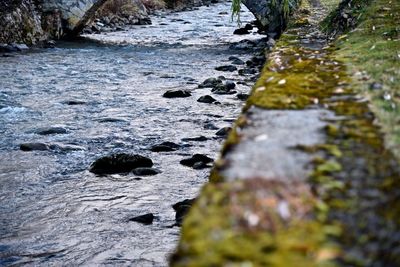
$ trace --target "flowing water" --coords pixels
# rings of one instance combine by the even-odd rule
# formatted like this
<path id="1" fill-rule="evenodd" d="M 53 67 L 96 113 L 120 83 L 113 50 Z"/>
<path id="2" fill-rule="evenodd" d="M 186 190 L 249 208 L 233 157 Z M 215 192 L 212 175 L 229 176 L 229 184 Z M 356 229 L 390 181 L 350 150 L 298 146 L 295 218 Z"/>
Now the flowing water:
<path id="1" fill-rule="evenodd" d="M 161 96 L 167 89 L 194 89 L 206 78 L 222 75 L 236 82 L 245 78 L 236 73 L 218 72 L 213 68 L 229 63 L 228 56 L 235 55 L 245 60 L 251 57 L 249 51 L 229 49 L 230 44 L 245 39 L 256 39 L 262 37 L 254 33 L 243 37 L 231 34 L 237 25 L 230 20 L 230 3 L 226 2 L 185 12 L 159 14 L 152 17 L 153 25 L 132 27 L 125 31 L 86 36 L 97 41 L 61 43 L 54 49 L 40 49 L 0 59 L 0 265 L 99 265 L 164 266 L 179 237 L 179 227 L 172 227 L 175 215 L 171 205 L 186 198 L 194 197 L 203 183 L 207 181 L 208 169 L 196 170 L 180 165 L 180 160 L 195 153 L 203 153 L 216 158 L 223 139 L 215 137 L 216 130 L 205 126 L 211 123 L 219 127 L 229 126 L 240 111 L 242 104 L 234 95 L 214 95 L 221 105 L 200 103 L 196 101 L 201 95 L 210 94 L 210 89 L 195 89 L 191 97 L 182 99 L 166 99 Z M 139 179 L 133 175 L 112 175 L 99 177 L 87 171 L 95 158 L 117 152 L 138 153 L 150 157 L 163 173 Z M 19 149 L 19 145 L 26 142 L 39 142 L 63 146 L 70 149 L 24 152 Z M 171 141 L 184 145 L 176 152 L 160 153 L 149 152 L 149 146 L 164 141 Z M 129 218 L 150 212 L 157 217 L 151 226 L 128 221 Z M 65 134 L 40 135 L 36 133 L 39 128 L 59 126 L 67 130 Z M 203 142 L 182 141 L 183 138 L 197 137 L 203 135 L 209 139 Z M 244 23 L 253 20 L 250 12 L 243 12 L 241 18 Z M 238 85 L 238 92 L 249 92 L 250 86 Z"/>

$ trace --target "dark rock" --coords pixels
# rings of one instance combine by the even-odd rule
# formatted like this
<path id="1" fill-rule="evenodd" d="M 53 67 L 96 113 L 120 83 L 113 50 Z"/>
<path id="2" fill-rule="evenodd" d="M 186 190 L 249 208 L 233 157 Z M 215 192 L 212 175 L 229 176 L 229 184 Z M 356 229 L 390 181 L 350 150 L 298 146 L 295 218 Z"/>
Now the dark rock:
<path id="1" fill-rule="evenodd" d="M 181 164 L 185 166 L 192 167 L 197 163 L 205 164 L 213 162 L 213 159 L 208 157 L 208 156 L 201 154 L 195 154 L 190 158 L 184 159 L 180 161 L 180 165 Z"/>
<path id="2" fill-rule="evenodd" d="M 215 130 L 219 129 L 217 126 L 212 123 L 207 123 L 204 125 L 204 129 L 211 130 Z"/>
<path id="3" fill-rule="evenodd" d="M 232 33 L 238 35 L 242 35 L 249 34 L 249 31 L 245 28 L 241 28 L 237 29 Z"/>
<path id="4" fill-rule="evenodd" d="M 230 45 L 230 49 L 245 50 L 251 49 L 255 47 L 256 45 L 257 44 L 253 41 L 245 39 L 237 43 Z"/>
<path id="5" fill-rule="evenodd" d="M 177 144 L 172 142 L 164 142 L 157 145 L 155 145 L 151 147 L 151 151 L 156 152 L 167 152 L 174 151 L 180 148 L 180 145 Z"/>
<path id="6" fill-rule="evenodd" d="M 216 100 L 216 99 L 209 95 L 203 95 L 205 96 L 201 96 L 197 101 L 197 102 L 206 103 L 212 103 L 218 100 Z"/>
<path id="7" fill-rule="evenodd" d="M 208 139 L 207 137 L 203 136 L 198 136 L 200 137 L 186 138 L 182 138 L 181 140 L 185 142 L 190 141 L 196 141 L 200 142 L 207 141 Z"/>
<path id="8" fill-rule="evenodd" d="M 245 69 L 241 69 L 238 71 L 239 75 L 250 75 L 258 73 L 256 72 L 258 71 L 252 68 L 243 68 Z"/>
<path id="9" fill-rule="evenodd" d="M 214 94 L 224 95 L 229 94 L 235 94 L 236 92 L 237 91 L 232 91 L 225 85 L 219 85 L 212 89 L 212 91 Z M 229 85 L 230 87 L 233 85 Z"/>
<path id="10" fill-rule="evenodd" d="M 146 214 L 134 217 L 134 218 L 129 219 L 129 221 L 132 221 L 140 223 L 147 225 L 148 225 L 152 224 L 154 219 L 154 215 L 151 213 L 147 213 L 149 214 Z"/>
<path id="11" fill-rule="evenodd" d="M 253 25 L 252 25 L 248 23 L 247 23 L 244 28 L 249 31 L 253 30 Z"/>
<path id="12" fill-rule="evenodd" d="M 232 129 L 231 127 L 224 127 L 222 128 L 216 132 L 216 135 L 219 136 L 227 136 Z"/>
<path id="13" fill-rule="evenodd" d="M 189 97 L 191 96 L 191 92 L 187 90 L 169 90 L 163 94 L 163 97 L 168 98 L 180 98 Z"/>
<path id="14" fill-rule="evenodd" d="M 81 146 L 69 144 L 52 144 L 48 147 L 52 150 L 54 150 L 64 152 L 77 151 L 81 151 L 85 150 L 85 148 Z"/>
<path id="15" fill-rule="evenodd" d="M 249 98 L 249 94 L 243 93 L 239 93 L 236 95 L 239 100 L 245 101 Z"/>
<path id="16" fill-rule="evenodd" d="M 61 134 L 66 134 L 67 132 L 68 131 L 64 128 L 60 127 L 50 127 L 48 128 L 39 129 L 34 133 L 41 135 Z"/>
<path id="17" fill-rule="evenodd" d="M 47 40 L 43 45 L 44 48 L 55 48 L 56 44 L 57 43 L 53 40 Z"/>
<path id="18" fill-rule="evenodd" d="M 185 216 L 186 216 L 190 209 L 196 199 L 195 198 L 193 199 L 186 199 L 182 201 L 177 203 L 172 206 L 176 213 L 175 217 L 176 223 L 176 225 L 181 226 L 182 223 Z"/>
<path id="19" fill-rule="evenodd" d="M 62 103 L 65 103 L 63 104 L 70 105 L 83 105 L 87 103 L 85 101 L 75 100 L 69 100 Z"/>
<path id="20" fill-rule="evenodd" d="M 207 168 L 211 168 L 212 166 L 207 164 L 203 162 L 197 162 L 191 167 L 194 169 L 199 169 L 197 170 Z"/>
<path id="21" fill-rule="evenodd" d="M 216 67 L 215 70 L 220 71 L 227 71 L 232 72 L 237 70 L 237 67 L 232 65 L 224 65 L 222 66 Z"/>
<path id="22" fill-rule="evenodd" d="M 141 167 L 152 167 L 153 163 L 151 159 L 140 155 L 134 154 L 119 153 L 121 154 L 116 154 L 99 158 L 92 164 L 90 168 L 90 172 L 97 174 L 104 174 L 123 173 L 132 171 L 134 169 Z"/>
<path id="23" fill-rule="evenodd" d="M 161 173 L 161 171 L 157 169 L 151 168 L 141 167 L 133 170 L 133 174 L 140 176 L 146 176 L 155 175 Z"/>
<path id="24" fill-rule="evenodd" d="M 123 122 L 127 122 L 126 120 L 118 118 L 105 118 L 97 120 L 101 123 L 108 123 Z"/>
<path id="25" fill-rule="evenodd" d="M 20 150 L 25 151 L 40 151 L 49 150 L 50 148 L 47 144 L 43 143 L 24 143 L 20 145 Z"/>
<path id="26" fill-rule="evenodd" d="M 369 88 L 372 90 L 380 90 L 384 87 L 383 86 L 382 84 L 377 82 L 374 82 L 370 84 Z"/>
<path id="27" fill-rule="evenodd" d="M 246 63 L 244 61 L 238 58 L 231 61 L 231 63 L 235 65 L 243 65 Z"/>
<path id="28" fill-rule="evenodd" d="M 218 78 L 209 78 L 203 81 L 204 82 L 197 87 L 201 88 L 212 88 L 219 84 L 222 84 L 222 80 Z"/>
<path id="29" fill-rule="evenodd" d="M 236 86 L 235 82 L 231 81 L 226 81 L 225 83 L 225 87 L 229 90 L 234 89 Z"/>

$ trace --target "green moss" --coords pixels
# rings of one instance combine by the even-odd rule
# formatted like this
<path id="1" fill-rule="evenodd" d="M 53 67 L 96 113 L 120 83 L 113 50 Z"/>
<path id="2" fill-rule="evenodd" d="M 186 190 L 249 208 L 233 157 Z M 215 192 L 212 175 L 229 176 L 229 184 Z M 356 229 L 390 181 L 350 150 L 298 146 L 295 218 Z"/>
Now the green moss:
<path id="1" fill-rule="evenodd" d="M 296 190 L 289 189 L 285 184 L 257 179 L 247 181 L 239 181 L 231 183 L 209 184 L 204 188 L 200 198 L 191 210 L 189 215 L 183 226 L 183 233 L 178 251 L 172 259 L 172 266 L 330 266 L 334 266 L 331 260 L 337 256 L 338 251 L 334 243 L 326 243 L 326 237 L 341 231 L 336 225 L 324 225 L 318 222 L 307 219 L 306 214 L 312 210 L 314 199 L 304 186 L 298 186 Z M 291 220 L 287 221 L 280 216 L 277 207 L 282 200 L 281 195 L 286 195 L 286 200 L 291 210 Z M 263 194 L 264 198 L 256 197 Z M 252 191 L 256 194 L 248 194 Z"/>

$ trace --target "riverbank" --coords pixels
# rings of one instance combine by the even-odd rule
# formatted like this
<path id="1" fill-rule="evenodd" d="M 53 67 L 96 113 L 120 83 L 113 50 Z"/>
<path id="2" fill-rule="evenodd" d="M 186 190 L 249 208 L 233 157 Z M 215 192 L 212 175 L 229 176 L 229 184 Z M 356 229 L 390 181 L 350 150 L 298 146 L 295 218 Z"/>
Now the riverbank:
<path id="1" fill-rule="evenodd" d="M 181 11 L 192 8 L 210 4 L 210 0 L 176 1 L 148 0 L 101 0 L 95 1 L 90 0 L 75 4 L 66 2 L 57 2 L 57 0 L 44 2 L 29 0 L 17 0 L 19 1 L 6 0 L 0 8 L 0 53 L 16 52 L 28 49 L 30 47 L 53 48 L 56 40 L 65 39 L 69 39 L 77 37 L 82 31 L 86 34 L 105 32 L 120 31 L 131 25 L 149 25 L 151 22 L 149 15 L 155 12 L 164 10 Z"/>
<path id="2" fill-rule="evenodd" d="M 255 85 L 244 110 L 227 140 L 210 176 L 210 183 L 205 186 L 183 225 L 180 243 L 171 261 L 171 266 L 220 266 L 226 264 L 247 264 L 255 266 L 338 266 L 347 265 L 370 266 L 395 266 L 400 263 L 396 251 L 396 237 L 399 230 L 396 199 L 400 177 L 398 161 L 385 145 L 383 135 L 369 106 L 368 100 L 358 95 L 358 80 L 354 79 L 352 66 L 361 68 L 360 62 L 368 61 L 371 68 L 375 60 L 382 57 L 367 52 L 368 42 L 356 38 L 363 36 L 363 28 L 375 19 L 371 14 L 372 10 L 385 8 L 384 4 L 377 1 L 370 4 L 363 23 L 351 33 L 338 39 L 336 43 L 328 40 L 320 29 L 320 25 L 332 8 L 332 1 L 312 1 L 309 5 L 305 3 L 297 13 L 271 53 L 260 78 Z M 385 53 L 390 59 L 392 69 L 388 73 L 396 73 L 395 51 L 387 49 Z M 376 37 L 385 38 L 389 45 L 397 44 L 395 40 L 387 40 L 382 31 Z M 372 34 L 378 29 L 382 28 L 381 23 L 373 23 Z M 382 16 L 375 17 L 395 22 L 394 16 Z M 397 92 L 398 81 L 387 87 Z M 344 63 L 342 59 L 345 54 L 350 55 Z M 387 12 L 393 12 L 395 6 L 391 6 Z M 372 71 L 378 73 L 382 65 Z"/>

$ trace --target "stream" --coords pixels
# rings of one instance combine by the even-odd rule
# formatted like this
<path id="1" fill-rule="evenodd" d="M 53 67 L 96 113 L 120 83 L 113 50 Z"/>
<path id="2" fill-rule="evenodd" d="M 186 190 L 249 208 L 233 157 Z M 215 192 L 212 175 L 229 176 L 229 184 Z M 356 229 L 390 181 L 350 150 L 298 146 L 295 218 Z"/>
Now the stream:
<path id="1" fill-rule="evenodd" d="M 179 164 L 179 160 L 199 152 L 216 159 L 224 139 L 215 135 L 219 128 L 231 125 L 240 112 L 243 104 L 235 95 L 211 95 L 222 104 L 200 103 L 196 101 L 200 96 L 211 94 L 210 88 L 198 89 L 198 85 L 209 77 L 222 76 L 237 83 L 236 91 L 247 94 L 255 77 L 238 75 L 238 71 L 228 72 L 215 71 L 215 67 L 230 64 L 229 56 L 235 56 L 246 62 L 257 52 L 251 49 L 232 49 L 231 45 L 245 39 L 256 40 L 263 37 L 254 31 L 249 35 L 232 35 L 237 23 L 231 21 L 229 1 L 184 12 L 165 12 L 152 16 L 152 25 L 130 27 L 123 31 L 85 36 L 85 40 L 77 42 L 60 42 L 55 49 L 37 49 L 0 58 L 0 266 L 23 265 L 66 265 L 167 266 L 169 254 L 173 251 L 179 238 L 180 227 L 171 227 L 175 222 L 175 213 L 171 206 L 176 202 L 195 197 L 202 185 L 207 181 L 209 169 L 196 170 Z M 88 171 L 90 164 L 99 157 L 121 152 L 142 154 L 151 158 L 161 173 L 154 176 L 139 177 L 132 174 L 97 176 Z M 173 152 L 156 153 L 149 150 L 151 146 L 166 141 L 181 144 L 181 149 Z M 26 152 L 20 150 L 20 143 L 38 142 L 52 145 L 58 149 Z M 192 97 L 170 99 L 161 97 L 166 90 L 192 89 Z M 130 221 L 132 217 L 150 212 L 156 216 L 152 225 L 146 225 Z M 60 127 L 61 133 L 41 135 L 40 131 L 49 127 Z M 247 23 L 255 19 L 247 10 L 241 13 L 242 22 Z M 201 142 L 184 139 L 205 136 L 206 140 Z"/>

